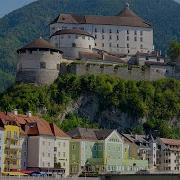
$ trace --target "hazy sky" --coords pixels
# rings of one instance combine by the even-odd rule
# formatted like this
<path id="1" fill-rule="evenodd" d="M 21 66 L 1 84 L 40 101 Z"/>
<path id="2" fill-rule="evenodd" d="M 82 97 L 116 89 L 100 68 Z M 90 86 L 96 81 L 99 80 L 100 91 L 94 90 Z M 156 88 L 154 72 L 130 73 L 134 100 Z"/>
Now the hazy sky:
<path id="1" fill-rule="evenodd" d="M 34 0 L 0 0 L 0 17 L 5 16 L 3 15 L 7 14 L 12 11 L 25 5 L 31 2 L 36 1 Z"/>

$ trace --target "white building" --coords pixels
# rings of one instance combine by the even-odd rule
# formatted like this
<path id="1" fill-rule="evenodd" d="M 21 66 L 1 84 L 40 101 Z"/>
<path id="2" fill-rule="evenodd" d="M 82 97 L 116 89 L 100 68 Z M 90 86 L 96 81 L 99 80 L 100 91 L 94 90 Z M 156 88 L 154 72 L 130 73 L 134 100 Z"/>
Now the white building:
<path id="1" fill-rule="evenodd" d="M 60 30 L 69 29 L 80 29 L 87 32 L 92 35 L 95 39 L 95 48 L 109 52 L 115 54 L 122 54 L 135 55 L 138 51 L 143 53 L 152 52 L 154 48 L 153 43 L 153 28 L 149 23 L 137 16 L 134 12 L 129 9 L 129 5 L 127 4 L 124 10 L 121 11 L 118 15 L 114 16 L 80 16 L 72 14 L 62 14 L 57 17 L 50 25 L 50 37 L 55 33 Z M 55 45 L 56 42 L 53 40 Z"/>
<path id="2" fill-rule="evenodd" d="M 51 36 L 50 40 L 52 44 L 62 51 L 63 51 L 63 57 L 70 59 L 79 59 L 79 53 L 82 52 L 89 52 L 91 53 L 95 45 L 94 38 L 91 34 L 82 30 L 78 29 L 62 29 L 64 30 L 60 30 L 51 35 Z"/>
<path id="3" fill-rule="evenodd" d="M 69 174 L 69 153 L 70 138 L 71 140 L 70 136 L 69 136 L 57 127 L 56 125 L 52 124 L 51 123 L 51 128 L 53 133 L 55 137 L 54 152 L 54 168 L 61 168 L 65 170 L 64 175 L 64 176 L 68 176 Z"/>
<path id="4" fill-rule="evenodd" d="M 37 122 L 35 123 L 33 123 L 29 124 L 29 128 L 27 131 L 29 137 L 28 138 L 28 160 L 27 165 L 28 169 L 35 170 L 46 170 L 54 168 L 54 147 L 55 139 L 53 133 L 52 133 L 49 125 L 44 122 L 45 123 Z"/>
<path id="5" fill-rule="evenodd" d="M 3 159 L 4 149 L 4 128 L 0 127 L 0 172 L 2 172 L 3 168 L 3 163 L 4 157 Z"/>

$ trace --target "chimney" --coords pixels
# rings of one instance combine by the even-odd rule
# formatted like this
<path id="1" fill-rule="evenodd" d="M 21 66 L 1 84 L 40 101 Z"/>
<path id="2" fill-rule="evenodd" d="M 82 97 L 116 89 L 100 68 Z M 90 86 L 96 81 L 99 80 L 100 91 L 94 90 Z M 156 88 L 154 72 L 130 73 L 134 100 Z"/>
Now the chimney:
<path id="1" fill-rule="evenodd" d="M 26 115 L 29 117 L 32 117 L 32 112 L 31 111 L 27 111 Z"/>
<path id="2" fill-rule="evenodd" d="M 18 115 L 18 111 L 19 110 L 15 109 L 13 110 L 13 114 L 17 116 Z"/>

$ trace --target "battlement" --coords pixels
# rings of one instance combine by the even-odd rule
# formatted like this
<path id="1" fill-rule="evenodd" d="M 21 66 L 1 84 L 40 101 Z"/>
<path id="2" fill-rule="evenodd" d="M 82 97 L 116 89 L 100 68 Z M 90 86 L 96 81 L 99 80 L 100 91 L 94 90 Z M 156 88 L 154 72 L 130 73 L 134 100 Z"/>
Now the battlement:
<path id="1" fill-rule="evenodd" d="M 151 81 L 160 79 L 164 78 L 168 76 L 166 69 L 160 68 L 155 69 L 147 66 L 128 65 L 126 64 L 115 65 L 111 64 L 98 63 L 82 62 L 75 61 L 72 63 L 61 63 L 60 68 L 60 74 L 66 74 L 70 73 L 79 75 L 92 74 L 106 74 L 119 77 L 126 80 L 144 80 Z"/>

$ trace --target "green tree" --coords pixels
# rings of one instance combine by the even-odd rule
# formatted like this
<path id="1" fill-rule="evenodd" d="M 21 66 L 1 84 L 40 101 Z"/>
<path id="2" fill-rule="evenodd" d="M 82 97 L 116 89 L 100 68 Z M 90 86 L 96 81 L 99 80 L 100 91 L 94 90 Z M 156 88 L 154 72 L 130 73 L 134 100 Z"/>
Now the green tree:
<path id="1" fill-rule="evenodd" d="M 178 56 L 180 56 L 180 43 L 177 41 L 175 40 L 171 42 L 169 46 L 168 52 L 168 56 L 170 57 L 172 61 L 175 61 Z"/>

